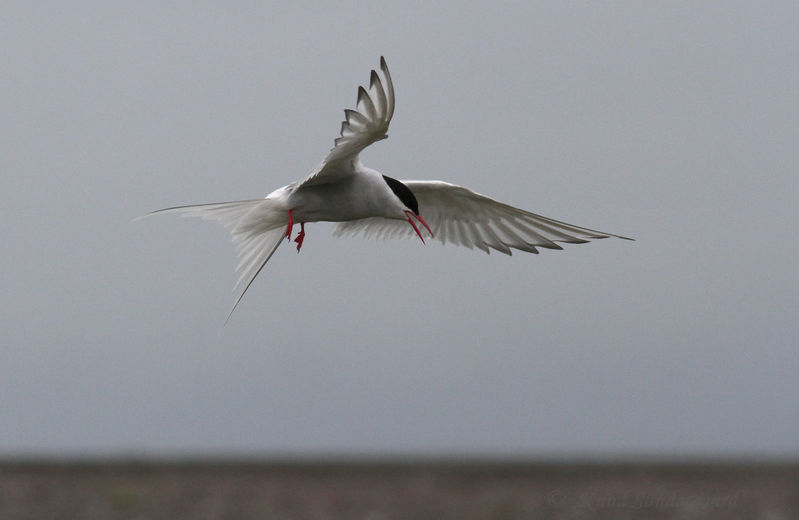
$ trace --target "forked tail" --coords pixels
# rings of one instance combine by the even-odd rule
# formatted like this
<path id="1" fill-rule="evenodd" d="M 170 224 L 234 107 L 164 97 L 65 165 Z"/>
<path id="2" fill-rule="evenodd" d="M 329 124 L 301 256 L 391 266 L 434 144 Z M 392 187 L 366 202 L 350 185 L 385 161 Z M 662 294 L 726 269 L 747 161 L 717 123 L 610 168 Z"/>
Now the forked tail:
<path id="1" fill-rule="evenodd" d="M 249 200 L 184 206 L 162 209 L 144 216 L 167 213 L 176 213 L 186 217 L 197 217 L 207 220 L 216 220 L 230 231 L 239 259 L 236 272 L 240 275 L 234 289 L 240 291 L 225 321 L 225 325 L 254 280 L 285 238 L 286 212 L 270 199 Z"/>

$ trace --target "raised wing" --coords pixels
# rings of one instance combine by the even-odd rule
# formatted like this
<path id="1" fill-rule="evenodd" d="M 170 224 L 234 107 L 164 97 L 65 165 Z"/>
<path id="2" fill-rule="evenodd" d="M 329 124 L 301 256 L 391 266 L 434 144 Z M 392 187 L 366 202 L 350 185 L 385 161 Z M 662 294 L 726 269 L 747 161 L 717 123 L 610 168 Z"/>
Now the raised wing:
<path id="1" fill-rule="evenodd" d="M 354 173 L 354 166 L 361 151 L 372 143 L 387 138 L 387 132 L 394 110 L 395 101 L 393 84 L 385 59 L 380 57 L 380 69 L 383 75 L 383 80 L 375 70 L 371 71 L 369 90 L 360 85 L 357 96 L 356 109 L 345 109 L 345 120 L 341 124 L 340 136 L 335 141 L 335 145 L 324 160 L 313 172 L 300 182 L 301 185 L 321 184 L 335 181 Z"/>
<path id="2" fill-rule="evenodd" d="M 556 242 L 575 243 L 584 243 L 592 239 L 614 237 L 629 240 L 633 239 L 569 224 L 531 213 L 502 203 L 459 186 L 439 181 L 402 181 L 414 194 L 419 204 L 419 214 L 424 217 L 434 234 L 434 238 L 445 244 L 452 243 L 470 248 L 476 247 L 489 254 L 491 248 L 510 256 L 512 248 L 532 253 L 538 253 L 537 248 L 562 249 Z M 371 238 L 397 238 L 414 236 L 414 232 L 407 222 L 376 217 L 348 222 L 339 223 L 333 233 L 337 236 L 354 236 L 361 235 Z"/>

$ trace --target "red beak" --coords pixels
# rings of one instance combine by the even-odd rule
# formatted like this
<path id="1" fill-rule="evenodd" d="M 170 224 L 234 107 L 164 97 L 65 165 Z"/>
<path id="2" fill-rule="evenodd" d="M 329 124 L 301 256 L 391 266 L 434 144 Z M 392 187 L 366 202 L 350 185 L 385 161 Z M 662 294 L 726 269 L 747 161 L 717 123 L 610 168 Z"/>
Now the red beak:
<path id="1" fill-rule="evenodd" d="M 419 229 L 415 223 L 412 219 L 412 217 L 416 218 L 425 227 L 431 236 L 435 236 L 426 222 L 421 216 L 416 214 L 408 210 L 404 211 L 408 220 L 408 221 L 424 244 L 425 241 Z"/>

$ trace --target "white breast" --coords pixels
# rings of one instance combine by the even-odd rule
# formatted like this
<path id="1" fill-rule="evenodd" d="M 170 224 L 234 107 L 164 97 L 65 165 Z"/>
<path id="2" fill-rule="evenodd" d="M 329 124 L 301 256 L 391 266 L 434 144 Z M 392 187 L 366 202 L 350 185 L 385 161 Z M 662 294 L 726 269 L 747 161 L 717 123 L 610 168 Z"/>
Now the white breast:
<path id="1" fill-rule="evenodd" d="M 327 221 L 341 222 L 373 217 L 378 217 L 404 219 L 403 206 L 384 181 L 380 173 L 363 167 L 357 174 L 331 183 L 300 186 L 288 197 L 288 205 L 293 208 L 295 220 L 303 222 Z"/>

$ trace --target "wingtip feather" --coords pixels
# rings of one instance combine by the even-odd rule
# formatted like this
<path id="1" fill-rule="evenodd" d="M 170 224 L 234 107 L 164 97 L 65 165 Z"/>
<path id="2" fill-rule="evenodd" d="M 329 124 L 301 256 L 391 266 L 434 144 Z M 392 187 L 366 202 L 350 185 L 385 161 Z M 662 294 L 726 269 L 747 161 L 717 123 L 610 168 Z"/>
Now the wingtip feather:
<path id="1" fill-rule="evenodd" d="M 358 109 L 362 104 L 366 117 L 372 121 L 376 119 L 376 110 L 373 102 L 367 91 L 365 90 L 363 86 L 359 86 L 358 90 L 357 105 Z"/>

